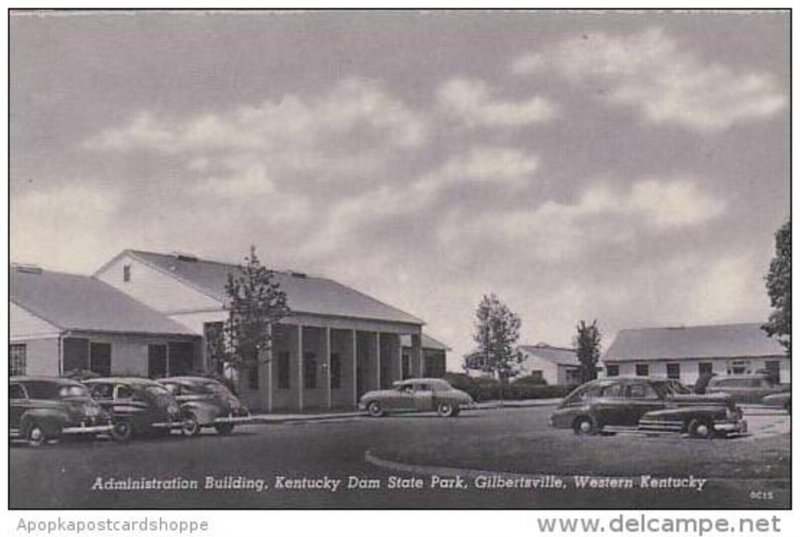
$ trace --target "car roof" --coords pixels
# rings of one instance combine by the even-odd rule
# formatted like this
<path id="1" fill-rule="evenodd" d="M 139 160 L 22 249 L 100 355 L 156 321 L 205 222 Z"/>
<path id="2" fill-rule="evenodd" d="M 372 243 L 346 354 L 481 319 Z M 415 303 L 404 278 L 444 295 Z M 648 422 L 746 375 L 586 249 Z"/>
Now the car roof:
<path id="1" fill-rule="evenodd" d="M 189 376 L 176 376 L 172 377 L 161 378 L 157 381 L 161 383 L 166 382 L 189 383 L 205 383 L 209 382 L 220 383 L 217 379 L 205 377 Z"/>
<path id="2" fill-rule="evenodd" d="M 10 383 L 47 382 L 64 385 L 82 385 L 82 383 L 76 380 L 62 377 L 32 376 L 13 376 L 8 379 Z"/>
<path id="3" fill-rule="evenodd" d="M 146 386 L 159 385 L 156 381 L 150 379 L 139 377 L 104 377 L 98 378 L 88 379 L 84 381 L 85 384 L 104 383 L 114 383 L 132 385 L 142 385 Z"/>

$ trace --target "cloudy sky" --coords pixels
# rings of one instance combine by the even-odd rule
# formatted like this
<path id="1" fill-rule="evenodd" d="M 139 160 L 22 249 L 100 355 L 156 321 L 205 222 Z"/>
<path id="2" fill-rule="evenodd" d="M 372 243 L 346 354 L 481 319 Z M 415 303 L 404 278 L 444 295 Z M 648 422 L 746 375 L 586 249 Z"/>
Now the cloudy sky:
<path id="1" fill-rule="evenodd" d="M 789 16 L 781 13 L 534 13 L 520 12 L 163 13 L 13 16 L 11 22 L 11 260 L 89 274 L 122 248 L 191 252 L 204 258 L 238 261 L 254 243 L 266 265 L 333 277 L 426 319 L 428 332 L 452 345 L 451 366 L 471 347 L 473 310 L 484 293 L 494 292 L 523 317 L 523 341 L 569 345 L 578 319 L 599 319 L 607 347 L 618 328 L 763 320 L 769 308 L 762 279 L 773 250 L 773 232 L 789 217 Z"/>

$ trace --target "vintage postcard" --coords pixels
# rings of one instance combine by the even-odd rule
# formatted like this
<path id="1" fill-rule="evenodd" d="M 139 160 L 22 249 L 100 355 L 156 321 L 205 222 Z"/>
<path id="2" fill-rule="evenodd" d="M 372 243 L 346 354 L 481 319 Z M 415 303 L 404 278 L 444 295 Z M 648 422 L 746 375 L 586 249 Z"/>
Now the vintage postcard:
<path id="1" fill-rule="evenodd" d="M 10 237 L 8 354 L 9 504 L 10 509 L 791 509 L 791 322 L 790 11 L 786 10 L 715 11 L 405 10 L 16 10 L 9 11 L 9 205 Z"/>

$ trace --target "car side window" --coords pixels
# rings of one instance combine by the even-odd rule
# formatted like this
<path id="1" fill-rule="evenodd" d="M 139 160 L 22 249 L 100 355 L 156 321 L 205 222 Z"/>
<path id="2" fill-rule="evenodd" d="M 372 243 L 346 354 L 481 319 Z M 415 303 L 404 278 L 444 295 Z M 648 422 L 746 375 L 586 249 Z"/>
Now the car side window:
<path id="1" fill-rule="evenodd" d="M 620 384 L 614 384 L 604 387 L 602 393 L 602 397 L 613 398 L 622 398 L 624 395 L 624 385 Z"/>
<path id="2" fill-rule="evenodd" d="M 417 392 L 424 392 L 431 391 L 431 386 L 428 384 L 417 384 L 414 391 Z"/>
<path id="3" fill-rule="evenodd" d="M 113 390 L 113 386 L 109 384 L 104 384 L 101 383 L 97 384 L 90 384 L 90 393 L 93 398 L 101 400 L 108 399 L 112 399 Z"/>
<path id="4" fill-rule="evenodd" d="M 409 394 L 413 393 L 414 389 L 414 386 L 410 384 L 406 385 L 404 385 L 400 387 L 400 391 L 405 394 Z"/>
<path id="5" fill-rule="evenodd" d="M 13 400 L 22 400 L 26 399 L 26 395 L 23 387 L 19 384 L 11 384 L 9 387 L 9 398 Z"/>
<path id="6" fill-rule="evenodd" d="M 628 388 L 628 397 L 632 399 L 647 400 L 655 400 L 659 398 L 658 395 L 652 387 L 648 384 L 637 383 L 635 384 L 631 384 Z"/>
<path id="7" fill-rule="evenodd" d="M 123 385 L 117 385 L 115 388 L 115 394 L 114 399 L 118 400 L 125 399 L 133 399 L 133 391 L 130 387 Z"/>

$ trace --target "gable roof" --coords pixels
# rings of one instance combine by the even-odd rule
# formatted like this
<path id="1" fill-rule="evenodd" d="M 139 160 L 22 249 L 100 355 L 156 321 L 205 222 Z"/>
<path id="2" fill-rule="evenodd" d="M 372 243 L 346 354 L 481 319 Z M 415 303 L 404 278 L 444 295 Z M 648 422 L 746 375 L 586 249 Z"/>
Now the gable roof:
<path id="1" fill-rule="evenodd" d="M 449 351 L 452 350 L 449 346 L 434 338 L 425 333 L 423 333 L 421 337 L 421 348 L 425 349 Z M 401 346 L 406 347 L 411 347 L 412 344 L 410 335 L 401 335 Z"/>
<path id="2" fill-rule="evenodd" d="M 625 329 L 620 331 L 607 352 L 604 361 L 616 361 L 693 358 L 725 358 L 767 356 L 780 356 L 785 354 L 783 347 L 774 339 L 767 336 L 758 323 L 660 328 Z"/>
<path id="3" fill-rule="evenodd" d="M 22 270 L 11 266 L 9 296 L 11 302 L 63 330 L 182 335 L 193 335 L 187 328 L 139 302 L 94 277 L 41 270 Z"/>
<path id="4" fill-rule="evenodd" d="M 533 355 L 550 362 L 558 365 L 575 366 L 579 365 L 575 349 L 570 348 L 554 347 L 544 343 L 540 343 L 535 345 L 521 345 L 517 348 L 525 353 Z"/>
<path id="5" fill-rule="evenodd" d="M 293 312 L 386 321 L 421 325 L 425 323 L 418 318 L 333 280 L 289 271 L 275 271 L 275 280 L 286 294 L 289 306 Z M 135 250 L 127 250 L 124 252 L 158 270 L 208 295 L 224 304 L 226 300 L 225 286 L 230 272 L 239 270 L 237 265 L 183 256 Z"/>

